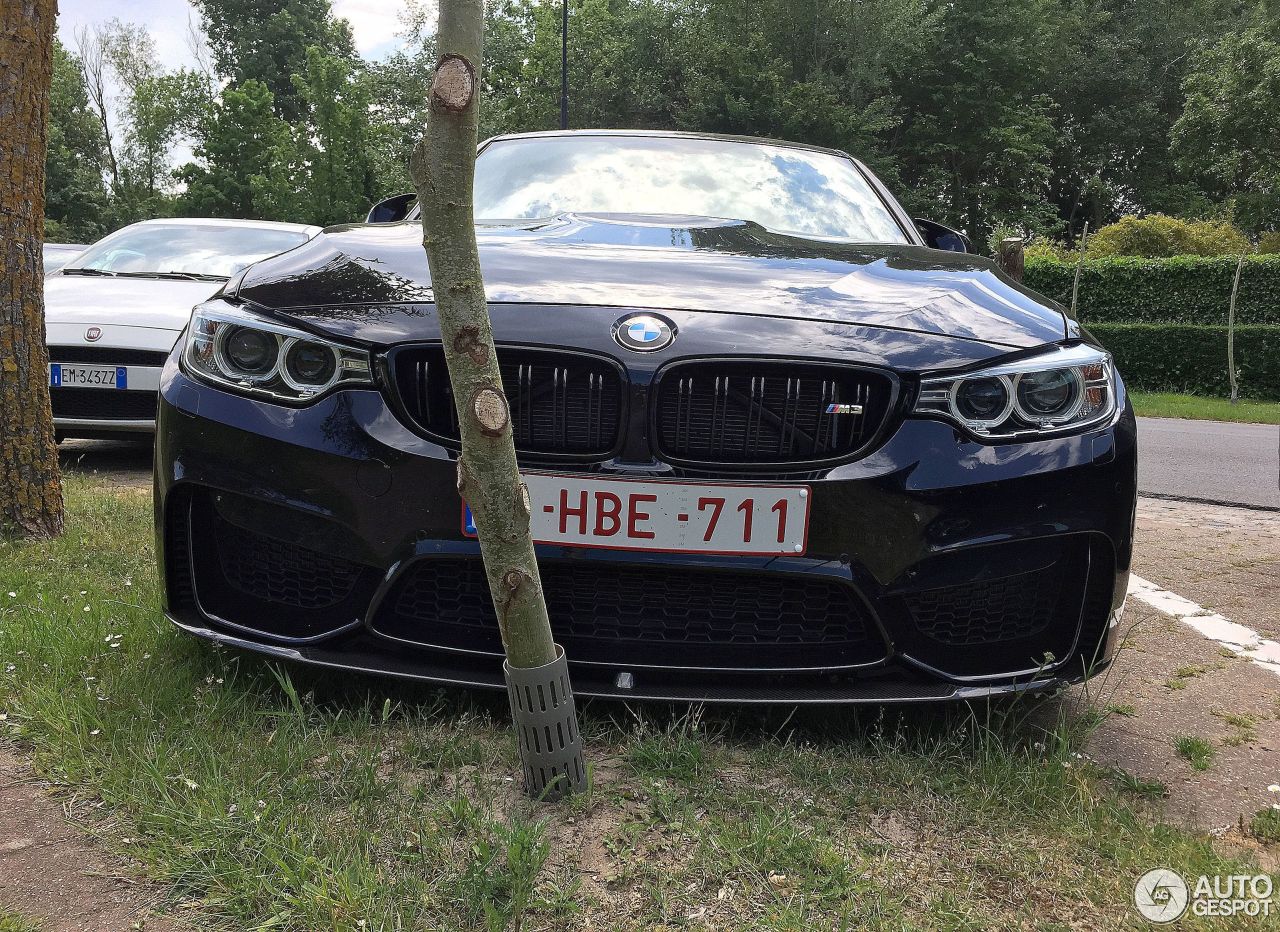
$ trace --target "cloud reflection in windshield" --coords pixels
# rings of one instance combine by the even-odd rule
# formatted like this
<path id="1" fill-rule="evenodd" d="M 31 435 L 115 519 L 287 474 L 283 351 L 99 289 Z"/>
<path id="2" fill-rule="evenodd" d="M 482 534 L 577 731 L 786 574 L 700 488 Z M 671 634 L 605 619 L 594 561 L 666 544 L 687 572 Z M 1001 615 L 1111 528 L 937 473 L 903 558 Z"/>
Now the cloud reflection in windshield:
<path id="1" fill-rule="evenodd" d="M 495 141 L 482 152 L 477 164 L 475 200 L 477 217 L 503 219 L 545 218 L 568 212 L 701 216 L 753 221 L 773 231 L 861 242 L 906 244 L 905 235 L 874 191 L 849 160 L 821 152 L 779 146 L 696 138 L 581 136 L 539 137 Z"/>

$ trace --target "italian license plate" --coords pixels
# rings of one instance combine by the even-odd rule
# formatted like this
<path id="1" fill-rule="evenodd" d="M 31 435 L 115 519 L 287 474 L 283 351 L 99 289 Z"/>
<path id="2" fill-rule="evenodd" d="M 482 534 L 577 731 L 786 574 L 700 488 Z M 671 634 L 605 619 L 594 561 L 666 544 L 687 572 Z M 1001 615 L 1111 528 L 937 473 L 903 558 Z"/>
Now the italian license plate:
<path id="1" fill-rule="evenodd" d="M 76 387 L 114 389 L 128 389 L 128 369 L 123 366 L 83 365 L 54 364 L 50 364 L 50 387 Z"/>
<path id="2" fill-rule="evenodd" d="M 523 474 L 530 495 L 532 536 L 536 542 L 578 547 L 733 555 L 803 555 L 807 546 L 810 488 L 802 485 L 740 485 L 601 478 L 543 474 Z M 477 536 L 471 510 L 464 503 L 462 531 L 468 538 Z"/>

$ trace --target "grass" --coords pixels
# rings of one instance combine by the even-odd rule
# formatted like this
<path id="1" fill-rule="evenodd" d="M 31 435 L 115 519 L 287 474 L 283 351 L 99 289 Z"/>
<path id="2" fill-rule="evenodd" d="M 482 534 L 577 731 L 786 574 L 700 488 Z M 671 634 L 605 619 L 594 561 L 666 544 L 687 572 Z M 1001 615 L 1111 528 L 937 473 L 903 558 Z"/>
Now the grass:
<path id="1" fill-rule="evenodd" d="M 34 923 L 0 905 L 0 932 L 39 932 L 39 927 Z"/>
<path id="2" fill-rule="evenodd" d="M 1270 844 L 1280 844 L 1280 810 L 1268 806 L 1256 813 L 1250 824 L 1250 832 L 1259 841 Z"/>
<path id="3" fill-rule="evenodd" d="M 49 543 L 0 545 L 0 730 L 48 777 L 104 801 L 103 816 L 87 825 L 112 849 L 133 858 L 207 929 L 349 930 L 650 929 L 916 929 L 1045 928 L 1046 917 L 1070 917 L 1073 928 L 1133 926 L 1132 889 L 1136 878 L 1156 864 L 1190 875 L 1257 872 L 1248 855 L 1223 856 L 1206 836 L 1163 825 L 1150 811 L 1159 786 L 1135 781 L 1126 787 L 1079 755 L 1086 729 L 1058 703 L 924 710 L 716 710 L 584 702 L 582 723 L 594 779 L 591 792 L 553 808 L 524 801 L 515 780 L 517 759 L 503 695 L 434 689 L 273 664 L 184 638 L 171 629 L 158 613 L 147 492 L 111 489 L 71 476 L 67 536 Z M 1227 918 L 1187 916 L 1183 928 L 1233 929 Z"/>
<path id="4" fill-rule="evenodd" d="M 1187 760 L 1193 769 L 1199 771 L 1205 771 L 1211 766 L 1216 756 L 1216 752 L 1211 743 L 1202 738 L 1191 736 L 1177 738 L 1174 743 L 1175 749 L 1180 756 Z"/>
<path id="5" fill-rule="evenodd" d="M 1247 399 L 1240 399 L 1234 406 L 1228 398 L 1211 397 L 1180 394 L 1131 392 L 1130 395 L 1136 414 L 1140 416 L 1199 419 L 1264 424 L 1280 424 L 1280 403 Z"/>

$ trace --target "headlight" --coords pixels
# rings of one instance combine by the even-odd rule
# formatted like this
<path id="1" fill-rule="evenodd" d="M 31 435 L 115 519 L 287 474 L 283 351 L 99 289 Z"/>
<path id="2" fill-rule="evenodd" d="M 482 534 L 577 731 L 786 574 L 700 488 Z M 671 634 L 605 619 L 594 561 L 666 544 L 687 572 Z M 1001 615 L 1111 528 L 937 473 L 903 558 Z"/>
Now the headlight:
<path id="1" fill-rule="evenodd" d="M 233 390 L 288 402 L 305 402 L 340 384 L 371 384 L 370 363 L 366 352 L 337 344 L 276 323 L 224 302 L 214 301 L 194 309 L 183 353 L 184 364 L 191 373 Z"/>
<path id="2" fill-rule="evenodd" d="M 1107 420 L 1115 411 L 1114 373 L 1109 353 L 1081 344 L 963 375 L 923 379 L 915 413 L 941 417 L 956 422 L 983 439 L 1026 439 L 1080 430 Z"/>

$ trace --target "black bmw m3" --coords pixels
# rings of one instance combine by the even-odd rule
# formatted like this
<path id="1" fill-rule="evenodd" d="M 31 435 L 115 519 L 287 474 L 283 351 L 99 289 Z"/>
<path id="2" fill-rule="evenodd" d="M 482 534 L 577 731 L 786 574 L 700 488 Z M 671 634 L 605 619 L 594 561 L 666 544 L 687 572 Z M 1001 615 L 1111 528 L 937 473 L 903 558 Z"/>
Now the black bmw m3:
<path id="1" fill-rule="evenodd" d="M 1134 416 L 1110 356 L 1060 306 L 1012 282 L 985 259 L 930 246 L 964 247 L 959 234 L 909 217 L 866 167 L 842 152 L 756 139 L 685 134 L 587 131 L 498 137 L 480 147 L 476 180 L 477 231 L 498 352 L 534 513 L 533 529 L 556 640 L 565 647 L 580 695 L 737 702 L 881 702 L 955 699 L 1058 687 L 1105 667 L 1113 653 L 1131 557 L 1136 455 Z M 468 511 L 454 487 L 459 434 L 417 221 L 400 222 L 331 228 L 304 245 L 250 267 L 200 307 L 163 372 L 157 434 L 156 515 L 168 617 L 180 628 L 213 641 L 328 667 L 501 688 L 501 644 Z"/>

